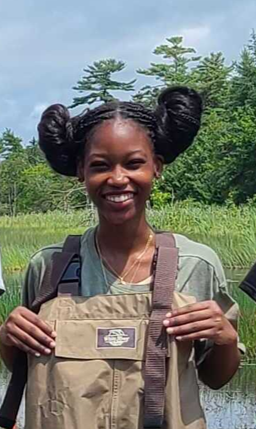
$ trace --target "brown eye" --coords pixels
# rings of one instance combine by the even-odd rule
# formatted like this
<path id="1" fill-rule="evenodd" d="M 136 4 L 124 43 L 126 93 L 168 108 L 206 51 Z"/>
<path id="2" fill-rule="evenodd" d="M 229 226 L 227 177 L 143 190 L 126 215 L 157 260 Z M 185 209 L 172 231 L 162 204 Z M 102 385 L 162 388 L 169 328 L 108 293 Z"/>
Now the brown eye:
<path id="1" fill-rule="evenodd" d="M 143 159 L 137 158 L 135 159 L 133 159 L 128 162 L 128 167 L 133 169 L 137 169 L 139 168 L 147 162 Z"/>
<path id="2" fill-rule="evenodd" d="M 100 161 L 95 161 L 90 164 L 90 169 L 95 170 L 104 170 L 108 168 L 108 164 L 106 162 Z"/>

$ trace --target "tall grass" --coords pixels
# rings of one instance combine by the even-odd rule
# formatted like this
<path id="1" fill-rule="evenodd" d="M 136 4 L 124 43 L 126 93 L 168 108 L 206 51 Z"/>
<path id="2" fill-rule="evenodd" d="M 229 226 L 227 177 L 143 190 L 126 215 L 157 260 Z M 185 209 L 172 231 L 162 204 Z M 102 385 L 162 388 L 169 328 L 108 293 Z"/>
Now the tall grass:
<path id="1" fill-rule="evenodd" d="M 151 224 L 160 229 L 165 229 L 186 235 L 190 238 L 208 245 L 214 249 L 220 257 L 225 267 L 233 268 L 242 267 L 249 267 L 256 258 L 256 208 L 252 206 L 243 206 L 239 207 L 233 206 L 229 207 L 211 206 L 206 206 L 201 204 L 185 201 L 187 202 L 178 202 L 159 211 L 150 211 L 148 217 Z"/>
<path id="2" fill-rule="evenodd" d="M 0 298 L 0 325 L 1 325 L 11 311 L 20 303 L 21 299 L 21 285 L 23 281 L 23 274 L 21 273 L 14 273 L 11 275 L 6 275 L 6 273 L 4 277 L 5 283 L 8 286 L 6 291 L 3 297 Z"/>
<path id="3" fill-rule="evenodd" d="M 253 206 L 231 207 L 206 206 L 188 201 L 173 204 L 157 211 L 148 210 L 148 220 L 153 227 L 163 230 L 169 230 L 183 234 L 195 240 L 211 246 L 219 255 L 224 266 L 229 268 L 242 267 L 248 267 L 256 260 L 256 211 Z M 24 270 L 32 254 L 42 247 L 51 244 L 61 242 L 69 234 L 81 234 L 90 226 L 96 224 L 97 216 L 93 210 L 80 210 L 66 213 L 59 211 L 42 214 L 21 215 L 16 217 L 0 217 L 0 240 L 5 279 L 8 286 L 7 292 L 0 300 L 0 322 L 5 319 L 10 310 L 16 306 L 20 300 L 20 286 L 22 282 L 21 274 Z M 242 341 L 246 343 L 249 358 L 256 358 L 256 305 L 235 287 L 231 287 L 231 292 L 240 305 L 241 311 L 240 334 Z"/>
<path id="4" fill-rule="evenodd" d="M 232 268 L 239 267 L 249 267 L 256 258 L 256 210 L 253 206 L 231 207 L 206 206 L 188 201 L 190 202 L 179 202 L 157 211 L 148 210 L 148 219 L 152 226 L 161 229 L 169 230 L 186 235 L 195 240 L 209 245 L 216 250 L 221 259 L 224 266 Z M 65 213 L 60 211 L 51 212 L 44 214 L 33 214 L 14 217 L 0 217 L 0 242 L 2 249 L 3 265 L 7 271 L 21 270 L 25 267 L 30 256 L 41 247 L 53 243 L 61 242 L 69 233 L 83 233 L 85 229 L 97 222 L 97 216 L 93 210 L 83 210 Z"/>

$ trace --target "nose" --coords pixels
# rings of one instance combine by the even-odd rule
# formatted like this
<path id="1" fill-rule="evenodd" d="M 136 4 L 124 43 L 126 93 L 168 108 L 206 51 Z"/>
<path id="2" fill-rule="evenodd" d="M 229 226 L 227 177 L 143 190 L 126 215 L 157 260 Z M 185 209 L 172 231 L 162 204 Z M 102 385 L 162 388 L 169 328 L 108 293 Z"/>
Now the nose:
<path id="1" fill-rule="evenodd" d="M 129 183 L 129 179 L 126 173 L 122 168 L 117 166 L 112 170 L 108 179 L 108 183 L 110 186 L 121 187 L 125 186 Z"/>

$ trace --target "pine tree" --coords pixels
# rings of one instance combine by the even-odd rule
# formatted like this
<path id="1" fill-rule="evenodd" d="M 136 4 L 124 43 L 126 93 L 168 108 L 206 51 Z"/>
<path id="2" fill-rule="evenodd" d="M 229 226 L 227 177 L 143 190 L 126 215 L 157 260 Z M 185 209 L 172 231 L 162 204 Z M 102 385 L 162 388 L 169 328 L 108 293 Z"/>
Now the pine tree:
<path id="1" fill-rule="evenodd" d="M 233 65 L 229 66 L 225 65 L 225 59 L 222 53 L 218 52 L 219 53 L 212 53 L 207 57 L 203 58 L 198 65 L 192 72 L 193 76 L 193 79 L 195 83 L 195 87 L 200 93 L 203 97 L 205 107 L 210 108 L 221 108 L 226 107 L 229 98 L 230 84 L 230 79 L 232 71 L 234 67 Z"/>
<path id="2" fill-rule="evenodd" d="M 167 43 L 156 47 L 153 53 L 158 56 L 162 56 L 166 63 L 152 63 L 148 69 L 138 69 L 137 73 L 155 78 L 158 84 L 151 86 L 144 86 L 134 97 L 134 101 L 141 102 L 147 105 L 152 105 L 161 89 L 166 86 L 179 85 L 191 85 L 191 65 L 200 60 L 200 56 L 194 56 L 197 51 L 193 48 L 183 46 L 183 37 L 175 36 L 177 37 L 166 38 Z"/>
<path id="3" fill-rule="evenodd" d="M 108 102 L 114 99 L 111 91 L 123 91 L 127 92 L 134 91 L 134 84 L 136 79 L 126 82 L 120 82 L 112 79 L 112 75 L 117 72 L 121 72 L 125 67 L 125 63 L 122 61 L 118 61 L 114 59 L 107 59 L 96 62 L 84 69 L 85 75 L 81 78 L 73 89 L 82 94 L 87 93 L 79 97 L 75 97 L 71 106 L 71 108 L 81 105 L 90 105 L 98 101 Z"/>

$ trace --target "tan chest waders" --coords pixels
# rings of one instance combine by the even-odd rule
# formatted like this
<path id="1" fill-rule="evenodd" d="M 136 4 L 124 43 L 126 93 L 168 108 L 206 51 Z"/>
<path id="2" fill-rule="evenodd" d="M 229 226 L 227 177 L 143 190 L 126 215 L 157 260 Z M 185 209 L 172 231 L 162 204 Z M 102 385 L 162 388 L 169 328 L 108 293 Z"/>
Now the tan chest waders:
<path id="1" fill-rule="evenodd" d="M 179 344 L 167 335 L 162 323 L 167 311 L 194 302 L 194 298 L 174 292 L 178 260 L 178 250 L 175 246 L 174 237 L 167 233 L 158 233 L 157 238 L 157 250 L 155 260 L 153 293 L 147 293 L 116 295 L 99 295 L 89 298 L 79 296 L 78 282 L 72 280 L 73 276 L 62 281 L 68 265 L 76 269 L 79 252 L 73 239 L 64 245 L 64 252 L 53 255 L 53 264 L 46 271 L 43 283 L 34 305 L 35 309 L 40 307 L 39 315 L 57 331 L 56 346 L 55 353 L 50 356 L 28 357 L 27 376 L 25 429 L 142 429 L 146 428 L 183 429 L 206 429 L 205 421 L 199 400 L 193 349 L 193 345 L 190 341 Z M 8 398 L 4 405 L 4 419 L 15 420 L 15 415 L 8 412 Z"/>

